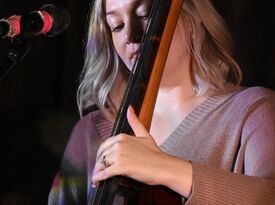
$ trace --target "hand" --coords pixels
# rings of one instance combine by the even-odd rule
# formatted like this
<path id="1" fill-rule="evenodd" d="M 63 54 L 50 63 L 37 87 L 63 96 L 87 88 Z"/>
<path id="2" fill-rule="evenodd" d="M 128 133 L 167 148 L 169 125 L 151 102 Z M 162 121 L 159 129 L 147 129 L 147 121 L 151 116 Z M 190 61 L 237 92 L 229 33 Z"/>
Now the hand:
<path id="1" fill-rule="evenodd" d="M 97 162 L 96 162 L 93 174 L 93 183 L 96 184 L 100 181 L 109 178 L 113 176 L 118 175 L 126 176 L 145 183 L 150 184 L 157 184 L 151 176 L 154 171 L 152 168 L 156 163 L 156 161 L 162 153 L 153 139 L 138 119 L 134 112 L 132 107 L 129 107 L 127 114 L 128 121 L 130 125 L 133 130 L 136 137 L 124 134 L 120 134 L 116 136 L 110 138 L 105 141 L 100 147 L 97 153 Z M 103 157 L 104 155 L 108 167 L 106 168 L 102 162 Z"/>
<path id="2" fill-rule="evenodd" d="M 101 144 L 97 153 L 97 160 L 94 168 L 92 180 L 93 182 L 93 186 L 97 186 L 99 182 L 108 178 L 119 175 L 125 176 L 150 185 L 163 185 L 173 189 L 181 193 L 180 189 L 185 188 L 184 184 L 179 184 L 180 181 L 178 175 L 184 179 L 184 175 L 187 171 L 190 180 L 190 168 L 192 168 L 190 163 L 167 154 L 161 151 L 152 137 L 144 127 L 135 114 L 133 108 L 130 106 L 127 112 L 127 117 L 129 124 L 133 130 L 136 137 L 125 134 L 120 134 L 116 136 L 109 138 Z M 189 193 L 191 189 L 192 179 L 192 171 L 191 174 L 191 183 L 187 184 Z M 186 196 L 186 190 L 184 190 L 183 195 Z M 176 183 L 178 187 L 174 187 Z M 105 162 L 104 165 L 103 158 Z"/>

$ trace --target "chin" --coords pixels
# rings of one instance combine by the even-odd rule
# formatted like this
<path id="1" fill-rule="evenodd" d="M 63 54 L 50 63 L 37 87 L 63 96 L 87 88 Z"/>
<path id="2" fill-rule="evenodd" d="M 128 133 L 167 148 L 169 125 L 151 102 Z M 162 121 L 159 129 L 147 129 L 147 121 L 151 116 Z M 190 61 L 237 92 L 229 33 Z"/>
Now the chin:
<path id="1" fill-rule="evenodd" d="M 126 68 L 130 71 L 134 70 L 133 69 L 134 63 L 128 63 L 130 62 L 126 63 L 125 62 Z"/>

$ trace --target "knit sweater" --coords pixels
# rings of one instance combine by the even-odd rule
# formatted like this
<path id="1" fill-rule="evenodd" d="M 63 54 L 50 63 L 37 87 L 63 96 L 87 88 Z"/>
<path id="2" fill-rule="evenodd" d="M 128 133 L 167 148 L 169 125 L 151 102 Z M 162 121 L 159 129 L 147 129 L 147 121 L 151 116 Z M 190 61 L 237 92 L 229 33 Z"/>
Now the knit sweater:
<path id="1" fill-rule="evenodd" d="M 275 93 L 269 89 L 258 87 L 237 90 L 233 92 L 210 97 L 197 107 L 184 119 L 167 139 L 159 146 L 163 151 L 175 156 L 191 161 L 193 166 L 193 182 L 191 195 L 185 204 L 192 205 L 205 205 L 209 204 L 228 205 L 263 205 L 275 204 Z M 78 122 L 74 128 L 65 151 L 60 171 L 55 178 L 49 197 L 49 205 L 64 204 L 87 204 L 87 198 L 92 193 L 91 178 L 97 149 L 104 139 L 110 136 L 113 124 L 105 118 L 101 111 L 96 111 L 87 115 Z"/>

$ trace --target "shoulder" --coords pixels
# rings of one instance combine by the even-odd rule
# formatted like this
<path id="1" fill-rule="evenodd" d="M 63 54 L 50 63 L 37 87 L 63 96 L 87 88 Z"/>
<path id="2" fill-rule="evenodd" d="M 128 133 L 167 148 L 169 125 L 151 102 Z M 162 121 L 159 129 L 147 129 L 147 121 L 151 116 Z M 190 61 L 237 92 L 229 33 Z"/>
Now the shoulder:
<path id="1" fill-rule="evenodd" d="M 105 138 L 106 136 L 112 128 L 112 122 L 106 118 L 103 112 L 99 110 L 97 110 L 89 113 L 79 120 L 76 124 L 73 129 L 73 134 L 75 134 L 80 135 L 78 134 L 85 135 L 96 135 L 100 137 L 101 138 Z"/>
<path id="2" fill-rule="evenodd" d="M 243 117 L 244 121 L 243 126 L 244 127 L 243 134 L 247 136 L 257 136 L 251 138 L 264 141 L 274 140 L 275 132 L 275 126 L 274 128 L 275 122 L 275 92 L 270 89 L 262 87 L 252 87 L 250 88 L 246 88 L 236 94 L 234 101 L 235 107 L 238 112 L 243 113 Z M 250 133 L 254 133 L 253 135 Z M 238 113 L 235 114 L 238 115 Z"/>
<path id="3" fill-rule="evenodd" d="M 228 99 L 228 103 L 235 107 L 235 108 L 244 109 L 248 109 L 255 106 L 261 106 L 265 104 L 270 104 L 270 102 L 274 102 L 275 98 L 275 92 L 272 90 L 267 88 L 261 87 L 240 87 L 240 88 L 225 95 Z"/>
<path id="4" fill-rule="evenodd" d="M 87 158 L 94 159 L 94 154 L 105 137 L 109 136 L 112 127 L 112 123 L 104 117 L 104 114 L 100 111 L 94 111 L 89 113 L 79 120 L 74 127 L 72 131 L 68 142 L 65 150 L 64 157 L 71 162 L 70 163 L 80 167 L 85 167 L 87 163 Z M 89 155 L 92 154 L 92 156 Z"/>
<path id="5" fill-rule="evenodd" d="M 261 87 L 250 87 L 248 88 L 241 88 L 237 93 L 236 97 L 239 98 L 249 100 L 253 100 L 255 101 L 260 100 L 266 98 L 275 98 L 275 92 L 272 90 L 267 88 Z"/>
<path id="6" fill-rule="evenodd" d="M 239 124 L 243 124 L 248 118 L 253 120 L 258 119 L 262 119 L 263 123 L 266 119 L 271 117 L 274 118 L 275 108 L 275 92 L 270 89 L 262 87 L 240 87 L 238 88 L 229 90 L 228 92 L 216 95 L 209 98 L 208 103 L 210 106 L 214 107 L 212 113 L 215 117 L 219 117 L 222 121 L 231 122 Z"/>

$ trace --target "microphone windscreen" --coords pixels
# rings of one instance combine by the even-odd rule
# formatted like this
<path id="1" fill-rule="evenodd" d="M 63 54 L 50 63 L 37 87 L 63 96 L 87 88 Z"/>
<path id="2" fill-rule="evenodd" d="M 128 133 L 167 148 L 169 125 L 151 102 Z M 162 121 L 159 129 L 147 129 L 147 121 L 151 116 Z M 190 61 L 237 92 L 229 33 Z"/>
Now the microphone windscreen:
<path id="1" fill-rule="evenodd" d="M 47 4 L 43 6 L 40 9 L 45 11 L 50 14 L 53 20 L 52 28 L 51 29 L 46 35 L 49 36 L 54 36 L 59 34 L 63 32 L 69 27 L 70 23 L 70 15 L 67 9 L 57 7 L 51 4 Z"/>

